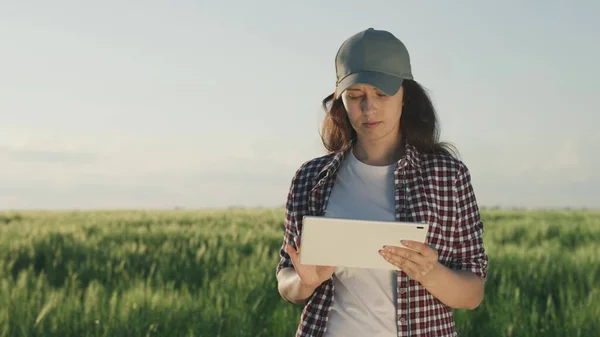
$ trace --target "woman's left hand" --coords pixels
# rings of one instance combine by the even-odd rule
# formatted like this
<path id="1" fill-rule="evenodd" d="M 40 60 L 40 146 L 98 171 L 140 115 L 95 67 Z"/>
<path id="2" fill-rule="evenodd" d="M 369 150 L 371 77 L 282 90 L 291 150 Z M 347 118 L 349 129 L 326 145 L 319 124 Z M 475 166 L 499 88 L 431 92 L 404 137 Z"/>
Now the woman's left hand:
<path id="1" fill-rule="evenodd" d="M 422 283 L 439 264 L 437 251 L 426 244 L 419 242 L 406 240 L 408 241 L 402 241 L 402 244 L 412 249 L 409 249 L 397 246 L 385 246 L 378 251 L 385 259 L 387 261 L 402 270 L 411 278 Z"/>

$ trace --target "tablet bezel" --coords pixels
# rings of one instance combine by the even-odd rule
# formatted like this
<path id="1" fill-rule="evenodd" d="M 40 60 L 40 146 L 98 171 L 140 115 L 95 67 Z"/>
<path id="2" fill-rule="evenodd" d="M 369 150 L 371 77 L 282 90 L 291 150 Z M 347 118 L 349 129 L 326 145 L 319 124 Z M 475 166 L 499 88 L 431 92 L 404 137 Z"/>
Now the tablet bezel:
<path id="1" fill-rule="evenodd" d="M 377 251 L 385 245 L 391 245 L 408 248 L 401 244 L 401 240 L 412 240 L 426 243 L 430 225 L 424 222 L 386 221 L 334 218 L 319 216 L 304 216 L 302 232 L 300 238 L 300 263 L 310 265 L 327 265 L 341 267 L 379 269 L 397 270 L 398 268 L 385 260 Z"/>

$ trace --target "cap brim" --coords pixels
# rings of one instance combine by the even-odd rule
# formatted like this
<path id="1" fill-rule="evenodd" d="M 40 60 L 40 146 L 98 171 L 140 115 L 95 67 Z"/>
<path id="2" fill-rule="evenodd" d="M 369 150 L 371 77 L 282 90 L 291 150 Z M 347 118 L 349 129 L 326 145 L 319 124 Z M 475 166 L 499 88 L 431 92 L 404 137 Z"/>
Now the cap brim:
<path id="1" fill-rule="evenodd" d="M 371 85 L 379 89 L 387 95 L 392 96 L 396 94 L 400 88 L 403 82 L 403 78 L 379 72 L 359 72 L 348 75 L 338 83 L 337 92 L 338 96 L 342 94 L 345 90 L 354 85 L 359 84 Z"/>

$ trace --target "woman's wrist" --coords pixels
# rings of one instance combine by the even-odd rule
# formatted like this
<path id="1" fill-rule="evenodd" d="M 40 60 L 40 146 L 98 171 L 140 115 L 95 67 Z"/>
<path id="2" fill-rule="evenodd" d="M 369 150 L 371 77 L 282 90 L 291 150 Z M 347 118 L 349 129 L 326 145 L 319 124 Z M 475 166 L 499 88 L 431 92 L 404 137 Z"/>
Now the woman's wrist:
<path id="1" fill-rule="evenodd" d="M 442 302 L 451 307 L 457 309 L 475 309 L 480 303 L 483 298 L 484 292 L 484 281 L 475 274 L 466 270 L 454 270 L 438 262 L 430 272 L 420 280 L 421 285 Z"/>

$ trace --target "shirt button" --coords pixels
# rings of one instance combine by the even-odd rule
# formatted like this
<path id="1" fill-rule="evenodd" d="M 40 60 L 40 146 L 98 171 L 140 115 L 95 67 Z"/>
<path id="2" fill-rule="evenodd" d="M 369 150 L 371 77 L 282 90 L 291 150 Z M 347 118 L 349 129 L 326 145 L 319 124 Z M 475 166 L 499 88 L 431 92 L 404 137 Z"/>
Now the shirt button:
<path id="1" fill-rule="evenodd" d="M 399 321 L 400 321 L 400 323 L 404 324 L 406 320 L 405 319 L 404 317 L 401 317 Z"/>
<path id="2" fill-rule="evenodd" d="M 403 294 L 407 291 L 403 288 L 400 289 L 400 294 Z"/>

